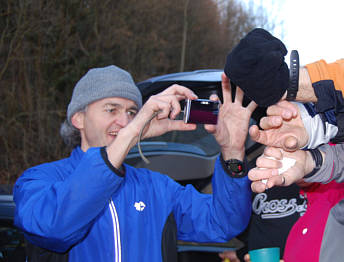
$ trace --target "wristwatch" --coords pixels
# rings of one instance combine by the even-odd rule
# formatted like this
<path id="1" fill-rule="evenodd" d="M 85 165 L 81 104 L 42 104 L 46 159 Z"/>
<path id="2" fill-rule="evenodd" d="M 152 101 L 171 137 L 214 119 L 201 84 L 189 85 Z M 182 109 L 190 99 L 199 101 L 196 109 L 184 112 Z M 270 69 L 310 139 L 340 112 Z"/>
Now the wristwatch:
<path id="1" fill-rule="evenodd" d="M 299 55 L 297 50 L 292 50 L 290 55 L 290 59 L 289 82 L 289 86 L 287 90 L 287 98 L 285 98 L 289 101 L 294 101 L 296 98 L 298 90 L 299 82 Z"/>
<path id="2" fill-rule="evenodd" d="M 237 159 L 233 159 L 225 160 L 221 157 L 222 163 L 224 167 L 224 168 L 231 177 L 233 177 L 237 178 L 246 176 L 247 172 L 245 171 L 247 170 L 245 161 L 242 161 Z"/>

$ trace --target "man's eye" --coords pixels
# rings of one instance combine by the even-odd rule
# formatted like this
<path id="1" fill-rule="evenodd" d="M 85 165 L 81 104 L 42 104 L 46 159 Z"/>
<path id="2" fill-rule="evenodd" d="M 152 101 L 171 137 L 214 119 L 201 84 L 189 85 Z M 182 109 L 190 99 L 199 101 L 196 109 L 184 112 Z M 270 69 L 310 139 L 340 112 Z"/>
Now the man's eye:
<path id="1" fill-rule="evenodd" d="M 128 115 L 134 117 L 137 113 L 137 111 L 128 111 Z"/>
<path id="2" fill-rule="evenodd" d="M 107 107 L 106 112 L 111 113 L 115 112 L 116 109 L 114 108 L 108 108 Z"/>

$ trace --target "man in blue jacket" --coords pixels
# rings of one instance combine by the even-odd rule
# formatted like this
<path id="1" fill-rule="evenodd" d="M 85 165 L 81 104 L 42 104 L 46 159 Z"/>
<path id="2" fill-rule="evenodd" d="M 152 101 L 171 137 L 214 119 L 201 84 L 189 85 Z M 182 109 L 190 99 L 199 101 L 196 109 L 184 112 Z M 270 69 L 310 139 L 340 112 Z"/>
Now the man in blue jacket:
<path id="1" fill-rule="evenodd" d="M 71 155 L 67 158 L 33 167 L 25 171 L 17 181 L 14 188 L 14 197 L 16 205 L 15 224 L 24 231 L 29 242 L 46 250 L 68 254 L 68 261 L 162 261 L 166 257 L 162 245 L 166 224 L 172 216 L 177 224 L 177 236 L 179 240 L 202 242 L 226 242 L 245 229 L 250 218 L 250 187 L 244 162 L 244 147 L 250 117 L 257 105 L 252 101 L 247 107 L 242 107 L 243 93 L 238 87 L 233 103 L 228 79 L 223 73 L 222 84 L 224 102 L 220 107 L 219 116 L 217 125 L 206 125 L 205 128 L 214 135 L 221 148 L 221 155 L 216 161 L 213 180 L 213 194 L 201 194 L 190 185 L 183 187 L 165 175 L 145 169 L 138 169 L 122 163 L 130 149 L 137 143 L 140 130 L 144 127 L 142 138 L 157 136 L 173 130 L 195 130 L 195 124 L 186 124 L 181 120 L 174 120 L 181 110 L 179 101 L 186 98 L 193 99 L 198 98 L 190 89 L 177 85 L 173 85 L 157 95 L 151 96 L 143 106 L 141 95 L 129 73 L 115 66 L 90 69 L 76 84 L 67 112 L 67 119 L 61 128 L 61 133 L 66 143 L 74 147 Z"/>

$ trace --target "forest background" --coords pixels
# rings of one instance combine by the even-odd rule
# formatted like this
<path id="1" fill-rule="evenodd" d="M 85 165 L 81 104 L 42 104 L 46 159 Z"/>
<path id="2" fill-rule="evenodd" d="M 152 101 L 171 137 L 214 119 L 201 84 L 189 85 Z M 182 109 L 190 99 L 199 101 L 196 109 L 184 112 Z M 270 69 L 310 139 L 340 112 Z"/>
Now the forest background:
<path id="1" fill-rule="evenodd" d="M 275 25 L 262 7 L 254 5 L 253 1 L 248 5 L 238 0 L 15 0 L 0 0 L 0 183 L 12 184 L 25 169 L 36 164 L 59 159 L 68 155 L 70 150 L 65 146 L 59 135 L 59 128 L 65 117 L 66 111 L 75 83 L 91 68 L 114 64 L 130 72 L 133 76 L 136 82 L 162 74 L 213 68 L 222 69 L 228 52 L 233 48 L 246 33 L 256 27 L 262 27 L 271 31 Z"/>

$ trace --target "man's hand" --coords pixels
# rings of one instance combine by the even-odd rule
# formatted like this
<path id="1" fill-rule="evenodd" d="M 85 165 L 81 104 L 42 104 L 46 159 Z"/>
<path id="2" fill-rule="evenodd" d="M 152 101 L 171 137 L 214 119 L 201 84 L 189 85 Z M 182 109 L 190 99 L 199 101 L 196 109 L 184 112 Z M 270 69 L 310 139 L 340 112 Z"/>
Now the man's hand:
<path id="1" fill-rule="evenodd" d="M 249 132 L 252 139 L 257 142 L 268 146 L 272 146 L 281 148 L 287 151 L 293 151 L 303 147 L 307 144 L 308 140 L 308 135 L 301 118 L 300 112 L 297 106 L 287 101 L 281 101 L 274 105 L 270 106 L 267 110 L 267 117 L 263 117 L 260 121 L 260 125 L 263 130 L 259 130 L 258 125 L 251 126 Z"/>
<path id="2" fill-rule="evenodd" d="M 107 146 L 108 159 L 114 167 L 119 168 L 122 164 L 130 149 L 138 142 L 138 138 L 142 129 L 142 139 L 161 135 L 167 132 L 175 130 L 180 130 L 184 131 L 193 130 L 196 128 L 196 124 L 186 124 L 181 120 L 175 120 L 176 116 L 181 112 L 180 104 L 179 101 L 186 98 L 193 99 L 197 99 L 197 96 L 188 88 L 178 85 L 173 85 L 157 95 L 151 96 L 131 122 L 120 130 L 117 136 L 110 145 Z"/>
<path id="3" fill-rule="evenodd" d="M 257 105 L 253 100 L 246 108 L 242 104 L 244 95 L 243 91 L 238 87 L 236 89 L 236 94 L 234 102 L 232 102 L 232 97 L 230 83 L 226 75 L 223 72 L 222 77 L 222 83 L 223 103 L 220 107 L 217 125 L 205 125 L 205 128 L 208 132 L 213 133 L 217 141 L 221 147 L 221 149 L 224 159 L 236 158 L 242 160 L 244 156 L 244 147 L 248 130 L 249 122 L 252 112 L 256 109 Z M 213 96 L 209 99 L 218 100 L 218 97 Z"/>
<path id="4" fill-rule="evenodd" d="M 309 152 L 302 150 L 298 150 L 294 152 L 288 152 L 278 148 L 270 147 L 266 147 L 263 155 L 258 158 L 256 162 L 256 168 L 251 169 L 248 174 L 249 179 L 252 181 L 251 185 L 252 191 L 259 193 L 264 192 L 265 190 L 274 186 L 288 186 L 296 182 L 301 180 L 304 176 L 312 171 L 314 167 L 314 162 Z M 296 160 L 295 164 L 287 170 L 281 174 L 278 173 L 278 169 L 282 167 L 281 160 L 285 157 L 292 158 Z M 268 180 L 266 184 L 261 181 L 265 179 Z"/>
<path id="5" fill-rule="evenodd" d="M 219 252 L 219 256 L 222 260 L 222 262 L 240 262 L 240 260 L 237 256 L 236 251 L 230 250 L 225 250 L 224 252 L 220 253 Z"/>
<path id="6" fill-rule="evenodd" d="M 132 122 L 127 126 L 140 131 L 146 123 L 142 138 L 146 138 L 158 136 L 170 131 L 177 130 L 183 131 L 194 130 L 197 126 L 194 124 L 185 124 L 183 120 L 175 120 L 176 116 L 181 112 L 181 109 L 179 101 L 183 100 L 187 98 L 192 99 L 196 99 L 197 97 L 191 90 L 183 86 L 177 85 L 175 84 L 156 95 L 151 96 L 141 109 Z"/>

